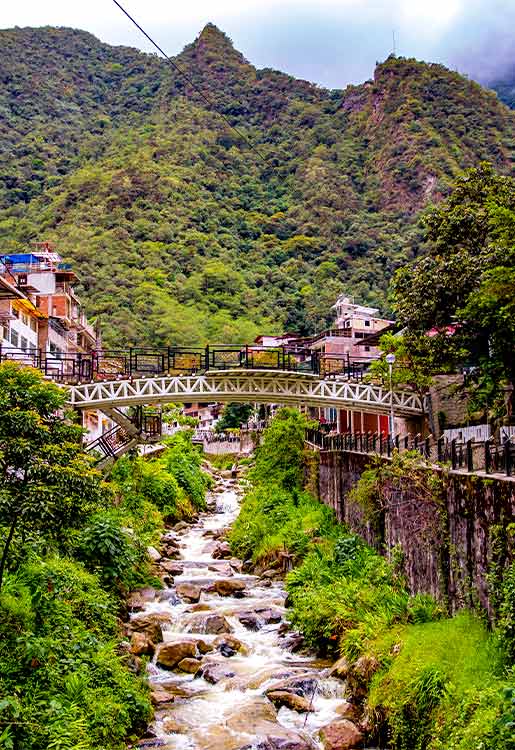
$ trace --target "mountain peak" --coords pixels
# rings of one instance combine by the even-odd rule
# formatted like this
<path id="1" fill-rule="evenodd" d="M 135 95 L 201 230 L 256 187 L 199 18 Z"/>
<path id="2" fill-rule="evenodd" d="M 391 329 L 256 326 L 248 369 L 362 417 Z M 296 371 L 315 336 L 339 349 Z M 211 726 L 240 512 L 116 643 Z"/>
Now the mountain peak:
<path id="1" fill-rule="evenodd" d="M 209 44 L 207 45 L 225 46 L 234 49 L 232 40 L 221 30 L 213 23 L 209 22 L 204 27 L 197 38 L 196 43 L 202 45 Z"/>

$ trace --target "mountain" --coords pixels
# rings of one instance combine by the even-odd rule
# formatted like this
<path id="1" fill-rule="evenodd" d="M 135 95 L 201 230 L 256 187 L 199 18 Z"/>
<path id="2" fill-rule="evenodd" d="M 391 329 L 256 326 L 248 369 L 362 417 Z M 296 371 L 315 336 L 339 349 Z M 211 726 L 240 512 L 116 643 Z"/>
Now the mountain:
<path id="1" fill-rule="evenodd" d="M 37 239 L 53 240 L 74 263 L 83 279 L 83 296 L 91 315 L 100 316 L 108 344 L 198 344 L 249 340 L 262 331 L 294 330 L 305 333 L 320 329 L 330 318 L 330 305 L 342 290 L 387 312 L 386 290 L 392 271 L 424 250 L 418 213 L 448 193 L 454 176 L 486 159 L 504 173 L 513 171 L 515 115 L 493 93 L 441 66 L 393 56 L 377 66 L 373 80 L 332 92 L 271 69 L 257 70 L 235 49 L 228 37 L 210 23 L 175 60 L 182 74 L 157 57 L 128 48 L 104 45 L 88 33 L 67 29 L 15 29 L 0 32 L 0 237 L 6 250 Z"/>
<path id="2" fill-rule="evenodd" d="M 490 84 L 490 87 L 497 93 L 500 100 L 512 109 L 515 109 L 515 67 L 511 73 L 505 74 L 502 78 L 495 81 Z"/>

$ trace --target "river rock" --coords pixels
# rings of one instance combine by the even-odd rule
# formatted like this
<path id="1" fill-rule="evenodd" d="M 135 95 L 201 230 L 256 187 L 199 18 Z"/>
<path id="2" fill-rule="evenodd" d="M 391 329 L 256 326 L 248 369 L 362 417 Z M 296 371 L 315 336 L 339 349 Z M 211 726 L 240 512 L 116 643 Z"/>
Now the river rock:
<path id="1" fill-rule="evenodd" d="M 233 677 L 236 673 L 223 665 L 213 663 L 209 663 L 202 666 L 200 670 L 197 674 L 203 677 L 208 683 L 215 684 L 225 678 Z"/>
<path id="2" fill-rule="evenodd" d="M 135 631 L 131 636 L 130 649 L 131 653 L 139 656 L 144 655 L 153 655 L 155 651 L 155 646 L 147 634 L 143 632 L 139 632 Z"/>
<path id="3" fill-rule="evenodd" d="M 171 718 L 165 718 L 162 725 L 164 731 L 168 734 L 184 734 L 188 732 L 188 728 L 186 725 L 182 724 Z"/>
<path id="4" fill-rule="evenodd" d="M 222 579 L 214 582 L 212 587 L 220 597 L 221 596 L 225 597 L 230 596 L 241 597 L 246 587 L 245 583 L 243 581 L 235 579 Z"/>
<path id="5" fill-rule="evenodd" d="M 363 735 L 353 722 L 346 719 L 334 721 L 324 727 L 320 731 L 320 736 L 324 750 L 350 750 L 361 747 L 364 739 Z"/>
<path id="6" fill-rule="evenodd" d="M 154 644 L 159 643 L 163 641 L 162 628 L 162 623 L 166 623 L 170 622 L 170 616 L 164 613 L 155 613 L 155 614 L 139 616 L 132 618 L 128 624 L 129 629 L 134 632 L 134 631 L 143 632 L 147 634 Z"/>
<path id="7" fill-rule="evenodd" d="M 197 615 L 191 619 L 189 626 L 189 631 L 199 633 L 212 634 L 216 635 L 222 633 L 231 633 L 232 629 L 225 617 L 217 614 L 209 614 L 207 615 Z"/>
<path id="8" fill-rule="evenodd" d="M 286 635 L 283 640 L 282 644 L 284 648 L 294 653 L 300 650 L 304 645 L 305 641 L 304 637 L 301 633 L 293 632 Z"/>
<path id="9" fill-rule="evenodd" d="M 177 584 L 176 589 L 178 595 L 185 601 L 195 603 L 199 601 L 201 595 L 201 591 L 200 587 L 190 583 L 185 582 Z"/>
<path id="10" fill-rule="evenodd" d="M 166 705 L 172 704 L 174 700 L 174 696 L 166 691 L 157 689 L 152 691 L 150 695 L 151 701 L 154 706 L 158 707 L 162 707 Z"/>
<path id="11" fill-rule="evenodd" d="M 318 681 L 317 675 L 310 673 L 303 673 L 272 684 L 264 691 L 267 696 L 270 692 L 283 691 L 293 693 L 302 697 L 307 697 L 311 698 L 316 689 Z"/>
<path id="12" fill-rule="evenodd" d="M 220 651 L 224 657 L 231 657 L 240 651 L 245 649 L 241 641 L 229 634 L 225 634 L 214 638 L 213 647 Z"/>
<path id="13" fill-rule="evenodd" d="M 195 657 L 196 653 L 196 645 L 194 641 L 179 641 L 163 644 L 162 644 L 158 651 L 156 661 L 158 665 L 167 669 L 172 669 L 176 667 L 180 661 L 188 657 Z"/>
<path id="14" fill-rule="evenodd" d="M 189 528 L 189 524 L 184 521 L 180 521 L 173 526 L 173 530 L 176 532 L 180 532 L 185 530 Z"/>
<path id="15" fill-rule="evenodd" d="M 358 699 L 362 699 L 367 696 L 369 684 L 374 674 L 380 667 L 379 661 L 373 656 L 366 655 L 361 657 L 352 665 L 347 674 L 347 685 L 350 693 Z"/>
<path id="16" fill-rule="evenodd" d="M 271 608 L 256 608 L 255 612 L 256 612 L 261 620 L 266 624 L 272 624 L 279 623 L 282 619 L 282 612 L 279 610 Z"/>
<path id="17" fill-rule="evenodd" d="M 214 645 L 207 642 L 201 639 L 199 639 L 196 643 L 197 648 L 200 654 L 206 654 L 213 651 L 214 649 Z"/>
<path id="18" fill-rule="evenodd" d="M 154 547 L 152 546 L 148 546 L 146 550 L 148 556 L 152 562 L 157 562 L 161 559 L 161 555 L 159 551 Z"/>
<path id="19" fill-rule="evenodd" d="M 216 544 L 216 545 L 211 554 L 214 559 L 231 559 L 232 555 L 230 546 L 228 542 L 220 542 Z"/>
<path id="20" fill-rule="evenodd" d="M 160 563 L 160 567 L 173 576 L 178 576 L 182 575 L 183 571 L 183 565 L 173 560 L 165 560 Z"/>
<path id="21" fill-rule="evenodd" d="M 243 611 L 235 614 L 242 625 L 243 624 L 247 629 L 252 631 L 256 631 L 260 630 L 263 626 L 263 622 L 254 612 Z"/>
<path id="22" fill-rule="evenodd" d="M 159 592 L 158 597 L 158 601 L 167 601 L 173 606 L 177 605 L 181 603 L 181 601 L 174 590 L 170 588 L 166 588 Z"/>
<path id="23" fill-rule="evenodd" d="M 283 706 L 298 712 L 311 712 L 314 710 L 309 700 L 293 692 L 278 690 L 267 691 L 267 696 L 277 709 Z"/>
<path id="24" fill-rule="evenodd" d="M 358 706 L 354 704 L 347 701 L 342 701 L 342 703 L 336 706 L 334 710 L 342 719 L 347 719 L 353 722 L 357 722 L 360 716 L 360 710 Z"/>
<path id="25" fill-rule="evenodd" d="M 345 681 L 349 672 L 350 666 L 349 661 L 344 657 L 342 657 L 334 663 L 331 669 L 329 674 Z"/>
<path id="26" fill-rule="evenodd" d="M 177 668 L 182 671 L 187 673 L 194 674 L 200 669 L 201 665 L 200 661 L 198 659 L 187 657 L 178 662 Z"/>
<path id="27" fill-rule="evenodd" d="M 232 558 L 229 560 L 229 564 L 232 569 L 239 573 L 242 571 L 243 565 L 242 561 L 237 558 Z"/>

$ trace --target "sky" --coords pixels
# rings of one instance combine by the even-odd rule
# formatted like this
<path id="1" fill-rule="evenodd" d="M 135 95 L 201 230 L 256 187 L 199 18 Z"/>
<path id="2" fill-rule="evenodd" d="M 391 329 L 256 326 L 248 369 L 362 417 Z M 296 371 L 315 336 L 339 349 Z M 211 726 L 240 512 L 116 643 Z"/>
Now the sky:
<path id="1" fill-rule="evenodd" d="M 384 60 L 393 50 L 395 34 L 395 52 L 400 55 L 443 64 L 483 83 L 487 83 L 515 69 L 515 0 L 367 0 L 187 0 L 119 0 L 169 55 L 176 55 L 195 38 L 206 23 L 213 22 L 231 37 L 235 46 L 256 67 L 272 67 L 331 88 L 343 88 L 350 83 L 360 83 L 372 77 L 376 62 Z M 112 44 L 125 44 L 147 51 L 154 50 L 111 0 L 15 0 L 0 0 L 0 28 L 19 26 L 67 26 L 90 31 L 103 41 Z"/>

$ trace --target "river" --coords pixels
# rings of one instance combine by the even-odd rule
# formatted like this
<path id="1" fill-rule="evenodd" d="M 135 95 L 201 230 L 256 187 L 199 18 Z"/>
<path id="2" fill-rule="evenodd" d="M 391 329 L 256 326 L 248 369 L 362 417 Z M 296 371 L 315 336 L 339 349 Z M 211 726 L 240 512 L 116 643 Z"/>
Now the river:
<path id="1" fill-rule="evenodd" d="M 201 514 L 194 525 L 179 524 L 178 530 L 168 532 L 163 539 L 176 546 L 175 561 L 165 561 L 174 575 L 169 587 L 146 602 L 131 617 L 131 626 L 153 619 L 159 621 L 163 640 L 147 667 L 156 706 L 155 719 L 140 747 L 162 747 L 171 750 L 312 750 L 323 747 L 318 737 L 319 729 L 336 719 L 341 719 L 344 702 L 344 682 L 328 675 L 330 665 L 311 656 L 292 652 L 292 635 L 285 624 L 285 590 L 282 580 L 258 577 L 243 573 L 241 561 L 215 558 L 220 552 L 219 536 L 232 524 L 238 513 L 242 490 L 238 481 L 219 477 L 208 498 L 208 511 Z M 309 711 L 297 711 L 283 704 L 284 691 L 297 696 Z M 264 694 L 276 687 L 274 703 Z M 184 657 L 176 664 L 178 656 Z"/>

